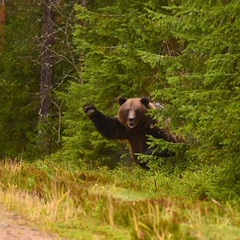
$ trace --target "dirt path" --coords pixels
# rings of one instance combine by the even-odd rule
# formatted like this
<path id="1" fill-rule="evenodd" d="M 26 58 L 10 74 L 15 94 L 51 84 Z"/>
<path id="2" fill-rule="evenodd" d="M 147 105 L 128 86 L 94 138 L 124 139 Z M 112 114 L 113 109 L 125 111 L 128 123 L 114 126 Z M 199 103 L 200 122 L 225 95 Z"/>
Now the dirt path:
<path id="1" fill-rule="evenodd" d="M 25 220 L 20 216 L 14 213 L 10 212 L 4 210 L 0 204 L 0 240 L 55 240 L 60 239 L 55 236 L 51 235 L 41 232 L 38 230 L 29 226 Z"/>

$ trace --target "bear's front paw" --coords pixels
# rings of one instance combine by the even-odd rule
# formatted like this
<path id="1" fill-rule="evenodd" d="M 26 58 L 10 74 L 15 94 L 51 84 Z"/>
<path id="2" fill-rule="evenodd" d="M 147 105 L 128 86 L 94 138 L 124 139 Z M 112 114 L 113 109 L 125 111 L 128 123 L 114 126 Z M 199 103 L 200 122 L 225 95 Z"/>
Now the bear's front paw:
<path id="1" fill-rule="evenodd" d="M 93 105 L 86 105 L 84 108 L 85 113 L 89 116 L 93 115 L 96 110 L 96 107 Z"/>

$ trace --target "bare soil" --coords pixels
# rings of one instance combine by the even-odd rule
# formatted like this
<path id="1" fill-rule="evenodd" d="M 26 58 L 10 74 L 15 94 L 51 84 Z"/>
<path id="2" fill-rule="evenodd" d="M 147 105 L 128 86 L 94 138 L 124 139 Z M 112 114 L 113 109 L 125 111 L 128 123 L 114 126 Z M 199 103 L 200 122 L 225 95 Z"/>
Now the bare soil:
<path id="1" fill-rule="evenodd" d="M 32 227 L 28 224 L 26 220 L 25 220 L 19 215 L 15 213 L 4 210 L 0 204 L 0 240 L 55 240 L 60 239 L 56 237 L 58 236 L 51 235 L 40 231 Z"/>

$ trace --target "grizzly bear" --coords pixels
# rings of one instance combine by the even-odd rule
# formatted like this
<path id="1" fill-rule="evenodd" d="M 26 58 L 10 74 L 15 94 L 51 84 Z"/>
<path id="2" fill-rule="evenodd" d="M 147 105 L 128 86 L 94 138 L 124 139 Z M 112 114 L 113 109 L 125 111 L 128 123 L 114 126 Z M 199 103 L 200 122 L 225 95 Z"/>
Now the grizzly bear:
<path id="1" fill-rule="evenodd" d="M 156 124 L 158 121 L 152 118 L 148 113 L 149 109 L 155 108 L 154 104 L 150 102 L 148 98 L 133 98 L 127 99 L 119 96 L 118 101 L 120 107 L 118 112 L 118 116 L 114 117 L 109 117 L 98 111 L 94 105 L 88 105 L 85 107 L 85 111 L 90 119 L 94 124 L 96 128 L 105 138 L 109 139 L 113 139 L 128 140 L 130 146 L 131 154 L 135 162 L 139 164 L 143 168 L 148 168 L 145 162 L 141 162 L 138 158 L 138 154 L 153 154 L 155 149 L 149 149 L 148 143 L 148 136 L 152 136 L 155 138 L 162 139 L 166 141 L 176 143 L 178 142 L 177 138 L 173 135 L 167 130 L 160 129 Z M 169 157 L 175 154 L 173 152 L 164 150 L 156 155 L 162 157 Z"/>

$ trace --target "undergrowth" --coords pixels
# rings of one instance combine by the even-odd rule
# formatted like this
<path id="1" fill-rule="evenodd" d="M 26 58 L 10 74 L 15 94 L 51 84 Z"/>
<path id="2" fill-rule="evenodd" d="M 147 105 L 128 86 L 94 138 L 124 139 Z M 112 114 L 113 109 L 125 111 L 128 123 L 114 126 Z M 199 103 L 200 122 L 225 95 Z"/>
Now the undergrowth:
<path id="1" fill-rule="evenodd" d="M 32 164 L 23 162 L 17 163 L 0 163 L 0 188 L 1 194 L 0 200 L 7 208 L 18 212 L 31 222 L 37 224 L 46 230 L 56 232 L 61 236 L 71 239 L 174 239 L 240 239 L 240 218 L 239 205 L 237 200 L 226 201 L 226 193 L 220 194 L 216 188 L 216 182 L 212 181 L 210 171 L 204 170 L 200 171 L 186 172 L 181 175 L 177 174 L 167 174 L 162 171 L 156 172 L 146 171 L 136 168 L 121 167 L 111 171 L 105 168 L 90 171 L 78 169 L 72 166 L 65 166 L 46 161 L 40 161 Z M 219 191 L 226 191 L 226 189 L 219 189 Z"/>

